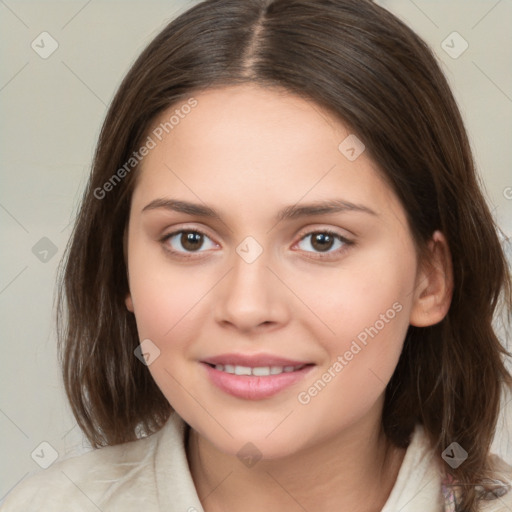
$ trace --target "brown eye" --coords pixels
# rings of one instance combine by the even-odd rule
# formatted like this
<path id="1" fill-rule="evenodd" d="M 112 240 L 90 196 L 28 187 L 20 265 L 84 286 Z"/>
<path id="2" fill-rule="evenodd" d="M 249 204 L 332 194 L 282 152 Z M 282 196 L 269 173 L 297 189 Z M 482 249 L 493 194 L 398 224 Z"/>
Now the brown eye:
<path id="1" fill-rule="evenodd" d="M 311 245 L 314 249 L 322 252 L 331 249 L 333 245 L 335 240 L 333 236 L 329 234 L 323 233 L 316 233 L 312 235 L 311 241 Z"/>
<path id="2" fill-rule="evenodd" d="M 190 232 L 182 232 L 180 239 L 180 244 L 181 242 L 182 247 L 188 251 L 196 251 L 201 248 L 204 242 L 203 237 L 201 233 L 189 231 Z"/>
<path id="3" fill-rule="evenodd" d="M 197 253 L 204 252 L 202 249 L 215 248 L 215 243 L 205 234 L 196 230 L 179 230 L 164 236 L 161 240 L 166 250 L 174 254 L 180 255 L 184 255 L 195 252 Z"/>
<path id="4" fill-rule="evenodd" d="M 334 255 L 340 253 L 349 246 L 355 243 L 334 232 L 328 231 L 318 231 L 316 232 L 312 232 L 306 235 L 300 240 L 298 245 L 301 250 L 315 254 L 330 254 Z"/>

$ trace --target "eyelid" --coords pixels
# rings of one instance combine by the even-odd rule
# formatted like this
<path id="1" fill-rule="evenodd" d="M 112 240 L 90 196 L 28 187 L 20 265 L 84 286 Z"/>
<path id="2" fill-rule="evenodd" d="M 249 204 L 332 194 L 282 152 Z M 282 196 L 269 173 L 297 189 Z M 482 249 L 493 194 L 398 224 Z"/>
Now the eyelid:
<path id="1" fill-rule="evenodd" d="M 210 235 L 207 231 L 200 228 L 194 227 L 190 227 L 184 226 L 186 227 L 180 227 L 162 235 L 159 239 L 160 241 L 164 241 L 169 239 L 181 233 L 198 233 L 210 239 L 215 245 L 219 245 L 215 240 L 215 238 Z"/>
<path id="2" fill-rule="evenodd" d="M 298 239 L 301 240 L 306 236 L 315 233 L 328 233 L 336 236 L 348 241 L 350 241 L 349 235 L 346 236 L 337 230 L 339 228 L 324 226 L 326 225 L 316 225 L 312 227 L 310 226 L 299 231 L 297 235 Z"/>
<path id="3" fill-rule="evenodd" d="M 190 226 L 186 225 L 179 225 L 178 227 L 174 227 L 169 231 L 162 235 L 159 239 L 167 239 L 179 233 L 184 232 L 197 232 L 209 238 L 213 241 L 218 245 L 214 237 L 210 234 L 206 228 L 201 227 L 197 227 L 197 225 Z"/>

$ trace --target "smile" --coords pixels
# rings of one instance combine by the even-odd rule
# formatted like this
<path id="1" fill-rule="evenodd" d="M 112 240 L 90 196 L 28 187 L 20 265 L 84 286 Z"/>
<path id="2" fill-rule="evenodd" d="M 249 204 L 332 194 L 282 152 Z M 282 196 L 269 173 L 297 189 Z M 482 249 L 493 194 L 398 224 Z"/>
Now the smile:
<path id="1" fill-rule="evenodd" d="M 260 400 L 271 397 L 298 383 L 316 366 L 311 363 L 281 364 L 275 359 L 266 365 L 262 362 L 245 362 L 245 364 L 234 364 L 239 362 L 232 359 L 224 364 L 214 361 L 203 361 L 199 363 L 205 369 L 208 382 L 224 393 L 234 397 L 246 400 Z M 285 361 L 291 363 L 294 361 Z"/>
<path id="2" fill-rule="evenodd" d="M 253 367 L 225 364 L 227 365 L 218 364 L 216 365 L 210 365 L 216 369 L 216 370 L 230 374 L 242 376 L 242 375 L 251 376 L 263 376 L 278 375 L 284 373 L 289 373 L 300 370 L 302 368 L 307 365 L 289 366 L 267 366 Z"/>

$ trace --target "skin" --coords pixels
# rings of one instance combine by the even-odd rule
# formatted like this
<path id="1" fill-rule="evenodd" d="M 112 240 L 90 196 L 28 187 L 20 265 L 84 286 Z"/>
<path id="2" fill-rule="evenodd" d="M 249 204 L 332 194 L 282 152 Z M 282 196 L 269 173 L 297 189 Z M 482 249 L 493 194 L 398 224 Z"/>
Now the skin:
<path id="1" fill-rule="evenodd" d="M 365 151 L 351 163 L 337 147 L 351 133 L 345 125 L 312 103 L 290 93 L 249 84 L 208 90 L 194 96 L 199 104 L 144 158 L 132 200 L 126 243 L 130 291 L 126 299 L 127 308 L 135 314 L 140 340 L 149 338 L 161 352 L 148 369 L 173 408 L 192 427 L 187 449 L 191 473 L 206 511 L 254 512 L 259 511 L 381 511 L 395 482 L 405 452 L 388 444 L 380 422 L 385 388 L 397 364 L 409 323 L 420 327 L 436 324 L 447 314 L 451 298 L 452 278 L 449 248 L 442 233 L 435 232 L 430 245 L 430 266 L 419 266 L 404 211 L 396 196 L 380 177 L 378 168 Z M 229 396 L 211 384 L 199 360 L 227 352 L 252 354 L 264 352 L 316 364 L 304 380 L 265 400 L 246 400 Z M 402 308 L 307 405 L 298 402 L 298 395 L 319 379 L 365 328 L 374 325 L 397 301 Z M 371 208 L 376 215 L 356 211 L 321 214 L 276 222 L 274 216 L 285 206 L 338 198 Z M 141 212 L 153 199 L 169 198 L 209 205 L 219 213 L 220 220 L 157 208 Z M 196 251 L 182 245 L 179 236 L 161 242 L 163 236 L 178 230 L 199 229 L 208 235 Z M 264 251 L 253 263 L 246 263 L 235 250 L 248 235 L 254 238 Z M 355 244 L 313 245 L 312 233 L 330 229 Z M 235 454 L 250 441 L 263 458 L 252 467 L 246 467 Z M 168 119 L 175 105 L 155 120 L 154 126 Z M 165 251 L 165 247 L 192 256 L 186 259 Z"/>

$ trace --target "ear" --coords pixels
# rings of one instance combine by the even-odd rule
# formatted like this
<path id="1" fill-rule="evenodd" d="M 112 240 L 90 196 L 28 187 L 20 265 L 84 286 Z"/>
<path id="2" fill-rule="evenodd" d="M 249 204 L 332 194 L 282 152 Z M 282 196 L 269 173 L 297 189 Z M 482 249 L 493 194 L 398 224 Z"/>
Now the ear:
<path id="1" fill-rule="evenodd" d="M 133 302 L 130 293 L 128 293 L 125 298 L 125 304 L 128 310 L 133 313 L 134 311 Z"/>
<path id="2" fill-rule="evenodd" d="M 419 327 L 424 327 L 437 324 L 445 317 L 450 307 L 453 291 L 453 270 L 450 250 L 445 237 L 441 231 L 435 231 L 431 239 L 428 243 L 429 253 L 428 259 L 419 269 L 416 278 L 413 303 L 410 316 L 410 324 Z"/>
<path id="3" fill-rule="evenodd" d="M 123 253 L 125 266 L 127 275 L 127 280 L 129 284 L 128 260 L 127 256 L 128 252 L 128 223 L 127 223 L 124 230 L 123 237 Z M 125 304 L 128 310 L 133 313 L 134 311 L 133 303 L 130 291 L 128 292 L 125 298 Z"/>

